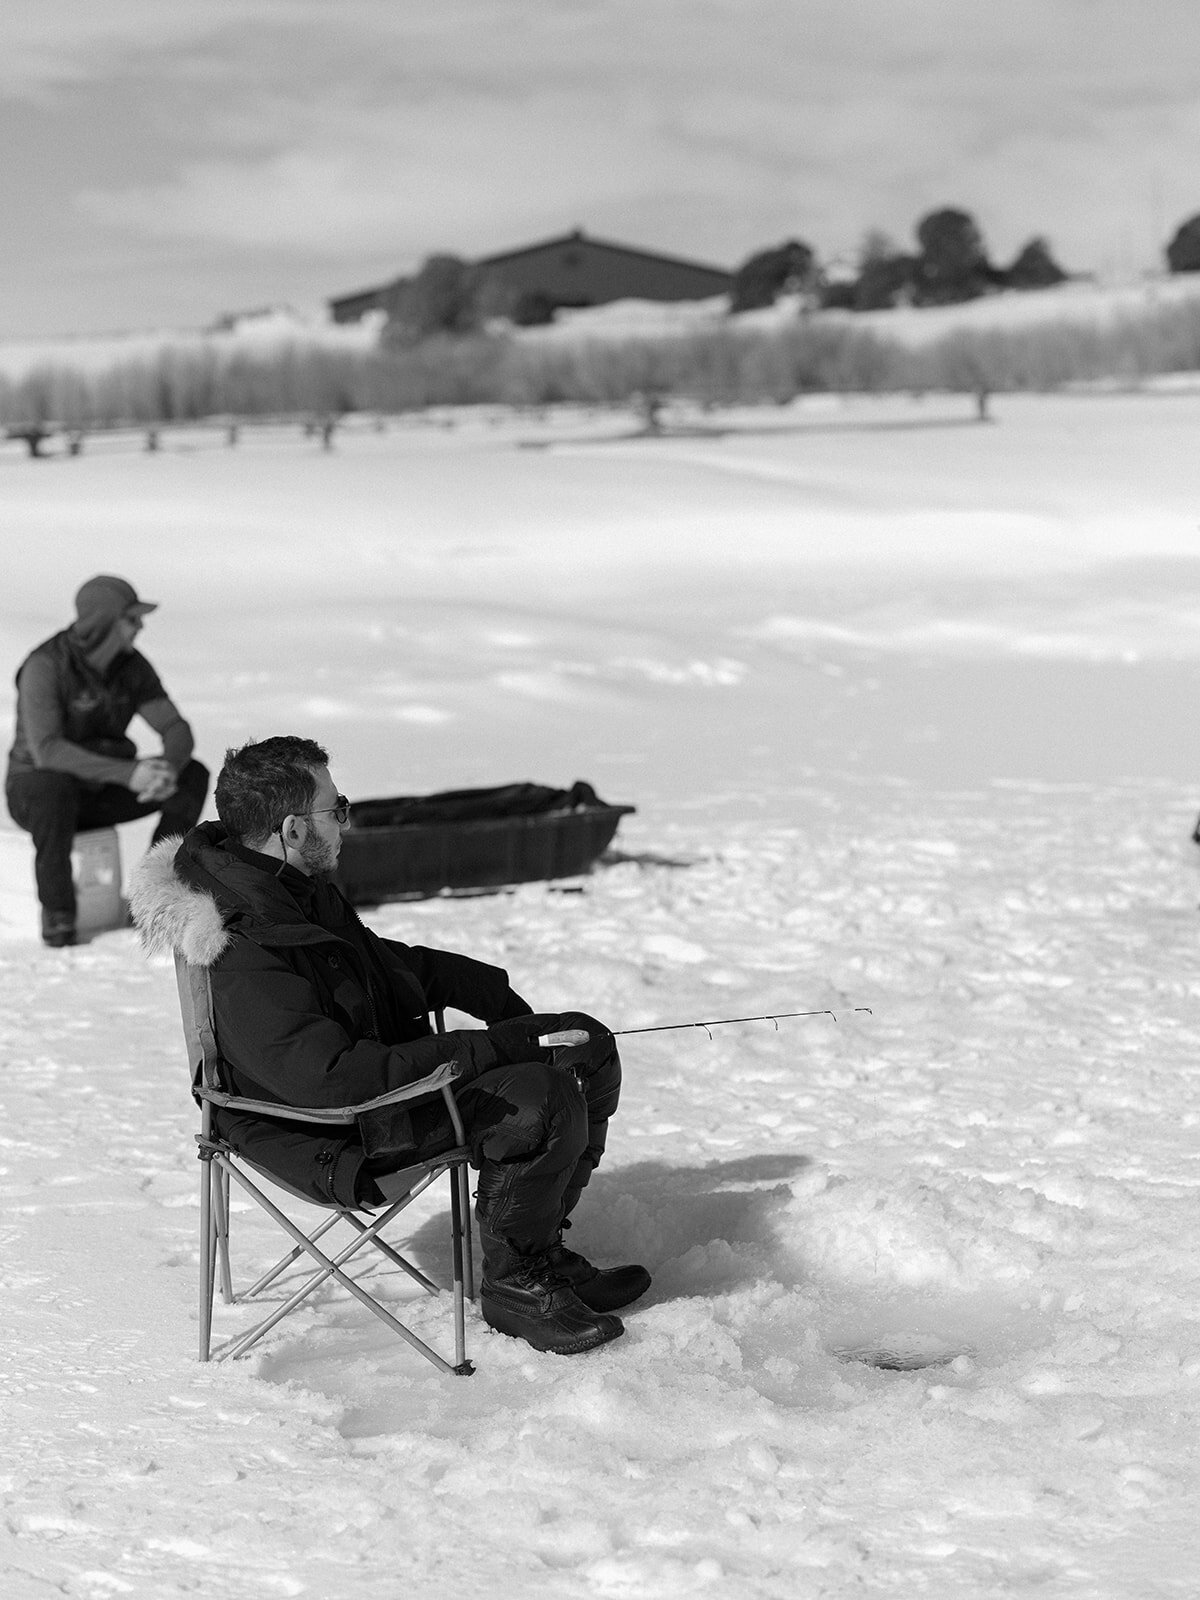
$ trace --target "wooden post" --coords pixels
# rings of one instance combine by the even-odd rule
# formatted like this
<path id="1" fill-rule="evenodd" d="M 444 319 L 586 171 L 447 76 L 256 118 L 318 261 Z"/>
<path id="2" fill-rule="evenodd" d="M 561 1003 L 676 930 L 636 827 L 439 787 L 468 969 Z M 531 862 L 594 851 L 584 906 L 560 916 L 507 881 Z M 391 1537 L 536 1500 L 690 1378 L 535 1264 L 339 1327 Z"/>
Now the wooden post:
<path id="1" fill-rule="evenodd" d="M 649 435 L 659 435 L 662 431 L 661 413 L 663 404 L 662 397 L 654 393 L 642 392 L 635 397 L 635 405 L 642 419 L 643 431 Z"/>
<path id="2" fill-rule="evenodd" d="M 53 430 L 49 427 L 40 423 L 33 423 L 7 428 L 7 438 L 26 443 L 30 458 L 43 459 L 42 444 L 50 437 Z"/>

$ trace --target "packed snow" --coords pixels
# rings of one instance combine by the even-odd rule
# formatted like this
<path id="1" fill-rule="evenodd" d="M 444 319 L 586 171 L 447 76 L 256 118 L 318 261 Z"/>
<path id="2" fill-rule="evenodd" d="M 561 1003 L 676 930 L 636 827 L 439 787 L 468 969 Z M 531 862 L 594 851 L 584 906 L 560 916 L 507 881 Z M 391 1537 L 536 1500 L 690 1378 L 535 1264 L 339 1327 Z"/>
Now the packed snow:
<path id="1" fill-rule="evenodd" d="M 601 1261 L 643 1260 L 655 1279 L 617 1343 L 575 1360 L 540 1355 L 467 1317 L 473 1378 L 444 1378 L 333 1289 L 236 1363 L 196 1362 L 198 1169 L 172 970 L 121 928 L 68 952 L 39 945 L 27 838 L 0 825 L 4 1254 L 0 1563 L 7 1597 L 485 1597 L 502 1590 L 560 1600 L 1022 1595 L 1132 1600 L 1196 1594 L 1200 1319 L 1196 846 L 1200 583 L 1196 538 L 1200 397 L 1000 398 L 984 425 L 959 400 L 823 401 L 709 417 L 709 433 L 635 440 L 606 416 L 452 415 L 341 436 L 331 452 L 291 430 L 257 431 L 232 451 L 180 432 L 153 455 L 114 448 L 71 459 L 0 456 L 0 511 L 8 555 L 0 652 L 9 662 L 65 621 L 82 578 L 114 570 L 160 604 L 142 640 L 215 769 L 227 744 L 289 730 L 322 738 L 351 798 L 518 780 L 594 783 L 605 798 L 638 806 L 587 878 L 382 906 L 366 914 L 378 931 L 498 961 L 537 1007 L 582 1006 L 621 1030 L 805 1010 L 814 1016 L 628 1035 L 623 1105 L 570 1242 Z M 450 1340 L 451 1307 L 388 1270 L 373 1285 L 435 1345 Z M 236 1208 L 234 1269 L 245 1282 L 278 1253 L 257 1213 Z M 415 1258 L 449 1282 L 442 1202 L 423 1202 L 409 1239 Z M 217 1305 L 219 1340 L 250 1324 L 250 1307 Z M 142 824 L 121 830 L 126 871 L 149 834 Z"/>

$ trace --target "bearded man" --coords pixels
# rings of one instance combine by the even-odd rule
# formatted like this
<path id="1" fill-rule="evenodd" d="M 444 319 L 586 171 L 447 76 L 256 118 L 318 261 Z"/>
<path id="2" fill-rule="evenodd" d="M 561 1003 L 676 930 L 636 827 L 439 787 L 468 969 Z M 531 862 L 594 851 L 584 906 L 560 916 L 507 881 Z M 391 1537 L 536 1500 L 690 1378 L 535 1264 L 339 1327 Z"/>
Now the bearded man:
<path id="1" fill-rule="evenodd" d="M 452 1058 L 458 1065 L 455 1093 L 478 1178 L 476 1202 L 483 1256 L 480 1308 L 490 1327 L 544 1350 L 570 1356 L 596 1348 L 624 1332 L 615 1311 L 643 1295 L 651 1279 L 640 1265 L 599 1269 L 564 1244 L 563 1230 L 605 1148 L 607 1125 L 619 1099 L 620 1065 L 614 1038 L 602 1024 L 578 1012 L 534 1015 L 501 969 L 466 956 L 382 938 L 367 928 L 332 881 L 351 805 L 333 783 L 326 750 L 308 738 L 281 736 L 228 751 L 214 791 L 219 821 L 196 826 L 182 841 L 163 841 L 138 869 L 129 889 L 134 917 L 151 949 L 165 945 L 209 971 L 217 1042 L 235 1095 L 296 1107 L 332 1107 L 364 1102 L 418 1079 Z M 383 1200 L 376 1178 L 453 1147 L 455 1134 L 440 1096 L 397 1119 L 390 1107 L 386 1153 L 369 1156 L 357 1130 L 332 1145 L 326 1129 L 222 1111 L 216 1116 L 219 1133 L 250 1161 L 318 1200 L 370 1206 Z M 433 1033 L 428 1014 L 449 1007 L 486 1026 Z M 570 1029 L 586 1032 L 586 1043 L 548 1048 L 538 1040 Z"/>

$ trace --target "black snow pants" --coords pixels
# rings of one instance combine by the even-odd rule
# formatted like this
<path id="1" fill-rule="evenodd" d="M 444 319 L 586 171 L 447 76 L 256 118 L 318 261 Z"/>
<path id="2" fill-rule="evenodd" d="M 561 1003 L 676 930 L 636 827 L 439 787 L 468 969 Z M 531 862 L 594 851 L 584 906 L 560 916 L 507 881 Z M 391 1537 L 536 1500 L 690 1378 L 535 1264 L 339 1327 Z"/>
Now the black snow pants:
<path id="1" fill-rule="evenodd" d="M 479 1171 L 475 1209 L 481 1223 L 524 1253 L 536 1253 L 552 1244 L 604 1153 L 608 1123 L 619 1101 L 621 1069 L 615 1040 L 599 1021 L 572 1011 L 546 1018 L 546 1032 L 585 1029 L 590 1037 L 585 1045 L 554 1048 L 551 1061 L 536 1061 L 499 1066 L 481 1074 L 456 1094 L 473 1165 Z M 448 1120 L 444 1108 L 431 1103 L 413 1108 L 413 1127 L 422 1155 L 432 1155 L 447 1147 Z M 385 1162 L 368 1162 L 369 1172 L 386 1170 Z"/>
<path id="2" fill-rule="evenodd" d="M 75 832 L 108 827 L 161 812 L 151 843 L 171 835 L 188 833 L 203 812 L 210 777 L 207 767 L 193 759 L 179 772 L 176 792 L 166 801 L 139 802 L 132 792 L 120 784 L 88 785 L 69 774 L 47 769 L 12 772 L 7 777 L 6 799 L 13 821 L 32 836 L 35 849 L 35 877 L 40 905 L 47 911 L 74 917 L 77 908 L 70 857 Z"/>

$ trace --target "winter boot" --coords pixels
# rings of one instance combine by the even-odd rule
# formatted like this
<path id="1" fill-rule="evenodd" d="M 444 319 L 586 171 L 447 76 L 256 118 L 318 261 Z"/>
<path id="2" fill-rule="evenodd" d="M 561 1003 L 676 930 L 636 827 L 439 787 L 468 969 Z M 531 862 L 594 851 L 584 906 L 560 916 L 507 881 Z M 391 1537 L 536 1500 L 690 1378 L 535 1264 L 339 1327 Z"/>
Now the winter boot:
<path id="1" fill-rule="evenodd" d="M 524 1254 L 481 1226 L 484 1261 L 479 1304 L 485 1321 L 495 1330 L 524 1340 L 536 1349 L 563 1355 L 584 1353 L 620 1336 L 625 1331 L 619 1318 L 595 1312 L 582 1303 L 552 1267 L 546 1253 Z"/>
<path id="2" fill-rule="evenodd" d="M 601 1313 L 610 1312 L 630 1304 L 642 1296 L 652 1284 L 651 1274 L 642 1266 L 633 1264 L 610 1268 L 597 1268 L 580 1255 L 565 1246 L 561 1234 L 547 1252 L 547 1258 L 554 1270 L 570 1287 L 577 1298 L 593 1311 Z"/>
<path id="3" fill-rule="evenodd" d="M 43 943 L 52 948 L 61 948 L 74 945 L 77 941 L 75 913 L 68 911 L 56 911 L 41 909 L 41 935 Z"/>

